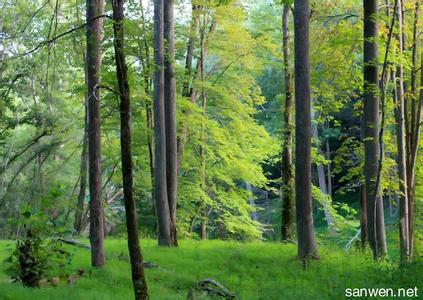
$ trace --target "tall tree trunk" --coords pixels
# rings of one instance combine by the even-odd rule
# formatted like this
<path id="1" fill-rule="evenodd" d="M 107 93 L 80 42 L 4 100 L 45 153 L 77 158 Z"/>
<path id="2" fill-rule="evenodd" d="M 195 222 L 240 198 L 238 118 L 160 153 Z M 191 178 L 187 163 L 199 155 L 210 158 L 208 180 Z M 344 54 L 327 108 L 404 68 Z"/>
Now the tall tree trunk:
<path id="1" fill-rule="evenodd" d="M 408 153 L 407 156 L 408 160 L 407 171 L 408 201 L 408 220 L 409 242 L 410 260 L 413 256 L 414 244 L 414 223 L 415 199 L 416 177 L 416 164 L 420 138 L 421 118 L 423 102 L 423 91 L 420 89 L 420 100 L 418 99 L 417 82 L 418 31 L 419 7 L 419 1 L 416 1 L 415 6 L 413 29 L 412 63 L 411 78 L 411 97 L 412 105 L 410 131 L 408 141 L 409 146 L 407 148 Z M 420 86 L 421 88 L 423 84 L 423 73 Z M 423 53 L 421 65 L 423 68 Z M 422 73 L 422 68 L 420 68 L 420 69 Z"/>
<path id="2" fill-rule="evenodd" d="M 174 66 L 175 52 L 174 29 L 174 0 L 166 0 L 164 7 L 164 37 L 167 45 L 165 57 L 164 84 L 165 113 L 166 137 L 166 171 L 167 193 L 169 205 L 171 242 L 172 246 L 177 246 L 176 216 L 177 202 L 178 163 L 177 158 L 177 138 L 176 129 L 177 125 L 176 118 L 176 80 Z"/>
<path id="3" fill-rule="evenodd" d="M 409 240 L 408 236 L 409 232 L 408 227 L 408 196 L 406 170 L 406 150 L 405 139 L 406 135 L 405 124 L 404 94 L 403 66 L 401 62 L 397 67 L 396 74 L 397 79 L 396 82 L 396 107 L 395 111 L 396 119 L 396 126 L 397 146 L 398 150 L 397 157 L 397 162 L 399 185 L 399 205 L 400 209 L 399 218 L 400 248 L 400 252 L 401 262 L 407 261 L 409 258 Z M 397 37 L 399 49 L 401 54 L 403 53 L 402 11 L 401 6 L 397 4 L 398 30 L 398 35 Z"/>
<path id="4" fill-rule="evenodd" d="M 165 116 L 164 93 L 164 0 L 154 0 L 154 55 L 155 66 L 154 77 L 154 133 L 155 137 L 154 174 L 154 194 L 156 201 L 156 206 L 158 225 L 158 244 L 164 246 L 172 246 L 170 227 L 171 222 L 169 212 L 169 208 L 166 177 L 166 135 Z"/>
<path id="5" fill-rule="evenodd" d="M 200 136 L 200 186 L 204 193 L 206 193 L 206 147 L 206 140 L 205 123 L 207 103 L 207 94 L 203 86 L 201 91 L 201 95 L 202 103 L 201 101 L 202 112 L 202 116 Z M 200 37 L 201 42 L 200 57 L 200 79 L 203 83 L 205 79 L 204 73 L 205 61 L 205 33 L 206 19 L 204 16 L 204 21 L 201 32 Z M 204 206 L 203 213 L 201 221 L 201 226 L 200 237 L 202 240 L 207 239 L 208 210 L 204 203 L 200 204 Z"/>
<path id="6" fill-rule="evenodd" d="M 104 4 L 103 0 L 87 0 L 86 4 L 87 8 L 86 18 L 87 24 L 86 39 L 87 37 L 87 87 L 88 115 L 89 113 L 88 125 L 89 179 L 90 201 L 90 229 L 91 259 L 92 265 L 96 267 L 103 267 L 105 260 L 104 250 L 103 209 L 103 205 L 101 197 L 101 151 L 100 128 L 100 96 L 99 89 L 101 72 L 102 52 L 101 48 L 102 40 L 103 18 L 93 19 L 103 14 Z"/>
<path id="7" fill-rule="evenodd" d="M 289 16 L 290 8 L 288 4 L 284 4 L 283 8 L 282 19 L 283 50 L 284 72 L 285 94 L 285 104 L 283 113 L 284 123 L 282 159 L 282 168 L 281 172 L 282 180 L 281 196 L 282 200 L 281 240 L 292 240 L 292 233 L 294 197 L 294 193 L 293 188 L 294 184 L 293 180 L 292 155 L 292 137 L 293 133 L 292 114 L 293 108 L 292 89 L 290 64 L 289 37 Z"/>
<path id="8" fill-rule="evenodd" d="M 75 212 L 74 229 L 77 236 L 82 232 L 84 212 L 84 206 L 86 195 L 88 169 L 88 112 L 87 93 L 85 93 L 84 106 L 84 131 L 82 149 L 81 154 L 80 169 L 80 173 L 79 190 L 76 210 Z M 84 81 L 87 86 L 87 75 L 86 54 L 84 50 L 82 54 L 84 65 Z M 76 42 L 74 44 L 75 50 L 77 49 Z M 77 10 L 77 17 L 79 21 L 79 14 Z"/>
<path id="9" fill-rule="evenodd" d="M 421 122 L 421 118 L 423 110 L 423 51 L 421 52 L 420 83 L 420 92 L 417 111 L 416 118 L 412 148 L 410 168 L 409 172 L 411 177 L 410 185 L 409 189 L 411 190 L 411 196 L 409 200 L 408 222 L 409 238 L 409 244 L 410 258 L 412 259 L 414 252 L 414 218 L 416 207 L 415 197 L 416 181 L 416 175 L 417 159 L 420 141 Z"/>
<path id="10" fill-rule="evenodd" d="M 138 227 L 136 208 L 133 192 L 132 156 L 131 117 L 131 112 L 130 95 L 126 63 L 124 49 L 124 30 L 123 26 L 124 14 L 124 0 L 112 0 L 113 12 L 114 45 L 117 79 L 120 95 L 121 140 L 121 151 L 122 173 L 123 189 L 124 197 L 129 250 L 135 299 L 148 299 L 148 292 L 146 280 L 144 272 L 143 261 L 139 240 Z"/>
<path id="11" fill-rule="evenodd" d="M 363 4 L 364 12 L 364 104 L 364 137 L 365 157 L 364 174 L 365 178 L 368 221 L 368 233 L 369 243 L 373 251 L 374 258 L 377 259 L 386 254 L 386 245 L 383 210 L 383 201 L 379 191 L 377 182 L 378 172 L 378 165 L 380 157 L 379 140 L 379 106 L 378 87 L 379 83 L 378 72 L 378 52 L 377 39 L 378 35 L 377 12 L 377 0 L 364 0 Z"/>
<path id="12" fill-rule="evenodd" d="M 147 30 L 146 25 L 145 14 L 142 0 L 140 0 L 141 14 L 141 22 L 142 32 L 143 40 L 142 38 L 143 45 L 139 44 L 140 49 L 144 47 L 144 59 L 140 54 L 143 67 L 144 79 L 145 88 L 144 89 L 147 95 L 150 96 L 152 88 L 152 65 L 149 47 L 147 37 Z M 147 146 L 149 155 L 150 177 L 151 184 L 152 190 L 151 200 L 152 210 L 153 215 L 156 217 L 156 212 L 154 192 L 154 161 L 153 138 L 153 120 L 152 103 L 149 96 L 148 98 L 145 105 L 146 114 L 147 136 Z M 154 226 L 157 227 L 157 222 Z"/>
<path id="13" fill-rule="evenodd" d="M 298 256 L 304 261 L 310 257 L 317 257 L 317 247 L 315 237 L 312 210 L 311 185 L 311 101 L 310 78 L 309 51 L 309 0 L 295 0 L 294 4 L 295 52 L 295 87 L 296 127 L 295 131 L 296 141 L 295 183 L 296 201 L 296 211 L 298 246 Z"/>

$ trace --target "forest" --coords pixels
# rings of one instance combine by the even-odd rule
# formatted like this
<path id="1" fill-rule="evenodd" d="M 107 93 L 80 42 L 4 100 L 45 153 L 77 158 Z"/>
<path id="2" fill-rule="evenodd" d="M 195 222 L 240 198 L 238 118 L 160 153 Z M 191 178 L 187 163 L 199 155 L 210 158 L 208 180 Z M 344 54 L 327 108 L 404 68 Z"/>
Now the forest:
<path id="1" fill-rule="evenodd" d="M 138 299 L 383 299 L 423 299 L 423 143 L 421 139 L 423 108 L 423 2 L 415 0 L 0 0 L 0 299 Z"/>

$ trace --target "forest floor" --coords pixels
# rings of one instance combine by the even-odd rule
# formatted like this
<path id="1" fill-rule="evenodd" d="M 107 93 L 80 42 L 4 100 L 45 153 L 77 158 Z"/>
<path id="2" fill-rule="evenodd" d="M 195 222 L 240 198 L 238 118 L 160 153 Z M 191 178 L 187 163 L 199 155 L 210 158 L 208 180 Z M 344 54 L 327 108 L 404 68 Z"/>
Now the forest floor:
<path id="1" fill-rule="evenodd" d="M 158 248 L 155 240 L 142 240 L 142 244 L 145 260 L 155 264 L 159 267 L 146 269 L 151 299 L 186 299 L 190 289 L 195 287 L 199 280 L 213 278 L 238 295 L 240 299 L 345 299 L 345 288 L 420 288 L 419 292 L 423 294 L 423 262 L 418 262 L 400 271 L 394 262 L 375 263 L 370 258 L 370 253 L 365 255 L 355 250 L 346 251 L 338 249 L 320 248 L 320 260 L 310 262 L 307 272 L 296 258 L 296 246 L 291 244 L 267 243 L 242 243 L 222 241 L 181 241 L 178 249 Z M 11 283 L 3 262 L 13 249 L 13 241 L 0 241 L 0 299 L 36 300 L 95 299 L 103 300 L 132 299 L 132 290 L 126 240 L 108 239 L 106 243 L 106 266 L 100 270 L 90 268 L 90 250 L 69 246 L 75 253 L 72 265 L 73 270 L 84 269 L 86 273 L 73 284 L 68 284 L 65 280 L 56 287 L 30 289 L 22 287 L 19 283 Z"/>

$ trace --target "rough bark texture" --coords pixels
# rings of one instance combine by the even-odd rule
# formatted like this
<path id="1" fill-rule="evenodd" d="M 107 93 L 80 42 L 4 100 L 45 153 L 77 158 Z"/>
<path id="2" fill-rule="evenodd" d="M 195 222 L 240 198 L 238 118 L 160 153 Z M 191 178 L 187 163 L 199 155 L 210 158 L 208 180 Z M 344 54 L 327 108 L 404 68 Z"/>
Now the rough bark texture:
<path id="1" fill-rule="evenodd" d="M 135 201 L 133 193 L 132 157 L 131 116 L 131 108 L 128 78 L 124 50 L 124 30 L 123 26 L 124 12 L 124 0 L 112 0 L 113 8 L 113 15 L 114 43 L 117 81 L 119 86 L 120 100 L 121 136 L 121 151 L 122 173 L 123 188 L 125 207 L 127 229 L 128 241 L 128 246 L 130 257 L 133 287 L 134 287 L 135 299 L 148 299 L 148 293 L 146 280 L 144 272 L 143 261 L 139 240 L 137 217 Z"/>
<path id="2" fill-rule="evenodd" d="M 378 79 L 378 48 L 376 39 L 378 34 L 377 15 L 377 0 L 364 0 L 363 4 L 364 12 L 364 105 L 364 136 L 365 158 L 364 172 L 366 189 L 367 210 L 368 216 L 368 233 L 369 243 L 373 251 L 374 258 L 376 259 L 386 254 L 386 245 L 383 210 L 383 201 L 377 189 L 378 163 L 380 158 L 379 141 L 379 116 Z"/>
<path id="3" fill-rule="evenodd" d="M 169 207 L 167 191 L 166 172 L 166 135 L 165 116 L 164 93 L 164 4 L 164 0 L 154 0 L 154 60 L 155 64 L 154 79 L 154 134 L 155 138 L 154 171 L 154 194 L 155 198 L 158 224 L 158 244 L 164 246 L 172 246 L 171 237 Z"/>
<path id="4" fill-rule="evenodd" d="M 406 144 L 405 139 L 406 135 L 405 122 L 404 95 L 404 72 L 402 62 L 397 66 L 396 75 L 396 91 L 395 95 L 396 105 L 395 109 L 396 123 L 396 132 L 398 153 L 397 154 L 397 164 L 399 184 L 399 222 L 400 244 L 400 254 L 401 262 L 407 261 L 409 258 L 409 240 L 408 236 L 409 232 L 408 227 L 408 198 L 406 170 Z M 402 13 L 401 6 L 397 5 L 398 31 L 397 39 L 400 52 L 401 54 L 403 51 L 402 34 Z"/>
<path id="5" fill-rule="evenodd" d="M 295 52 L 295 87 L 296 127 L 295 131 L 296 141 L 295 183 L 296 201 L 296 211 L 298 246 L 298 255 L 300 259 L 304 260 L 310 257 L 317 257 L 317 247 L 315 237 L 312 210 L 311 185 L 311 102 L 309 54 L 309 4 L 308 0 L 295 0 L 294 4 Z"/>
<path id="6" fill-rule="evenodd" d="M 103 0 L 87 0 L 86 4 L 87 10 L 86 14 L 87 28 L 86 34 L 87 42 L 87 91 L 88 112 L 89 116 L 88 121 L 89 175 L 90 205 L 90 229 L 91 259 L 92 265 L 96 267 L 102 267 L 105 261 L 104 250 L 103 209 L 103 205 L 101 197 L 101 166 L 100 168 L 101 156 L 100 123 L 100 95 L 99 90 L 102 55 L 102 51 L 101 47 L 102 41 L 103 18 L 98 18 L 93 21 L 91 20 L 103 14 L 104 4 Z"/>
<path id="7" fill-rule="evenodd" d="M 177 136 L 176 132 L 177 128 L 176 115 L 176 80 L 174 66 L 175 52 L 174 29 L 174 0 L 166 0 L 164 7 L 164 37 L 167 45 L 165 59 L 164 90 L 166 137 L 166 172 L 167 192 L 169 205 L 171 244 L 177 247 L 176 215 L 177 203 L 178 162 L 177 147 Z"/>
<path id="8" fill-rule="evenodd" d="M 292 240 L 292 234 L 294 195 L 293 187 L 294 185 L 293 179 L 292 154 L 292 137 L 293 133 L 292 114 L 293 108 L 292 89 L 290 64 L 289 37 L 289 16 L 290 8 L 288 4 L 284 4 L 282 18 L 283 52 L 284 72 L 285 94 L 285 104 L 283 113 L 284 125 L 283 139 L 282 160 L 282 187 L 281 191 L 282 201 L 281 240 Z"/>

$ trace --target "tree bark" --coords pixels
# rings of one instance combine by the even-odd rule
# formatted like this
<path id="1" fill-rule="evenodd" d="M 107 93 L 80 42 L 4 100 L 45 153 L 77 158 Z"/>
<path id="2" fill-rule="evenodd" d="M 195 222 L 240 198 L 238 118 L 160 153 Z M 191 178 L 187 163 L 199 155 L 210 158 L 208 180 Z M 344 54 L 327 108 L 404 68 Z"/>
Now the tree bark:
<path id="1" fill-rule="evenodd" d="M 326 160 L 328 161 L 327 170 L 327 189 L 328 195 L 332 197 L 333 190 L 332 183 L 332 175 L 331 158 L 331 154 L 329 138 L 328 136 L 326 139 Z"/>
<path id="2" fill-rule="evenodd" d="M 411 123 L 410 125 L 411 129 L 409 134 L 407 151 L 410 151 L 407 155 L 408 159 L 407 172 L 408 200 L 408 218 L 409 242 L 410 260 L 413 256 L 414 244 L 414 223 L 415 199 L 416 177 L 416 164 L 420 138 L 421 118 L 423 102 L 423 91 L 420 89 L 420 99 L 418 99 L 417 84 L 417 75 L 418 37 L 419 1 L 416 1 L 415 6 L 413 29 L 412 63 L 411 78 L 411 98 L 412 102 Z M 421 67 L 423 67 L 423 53 L 422 55 Z M 423 79 L 421 79 L 420 88 L 423 84 Z M 420 69 L 422 73 L 422 68 L 420 68 Z"/>
<path id="3" fill-rule="evenodd" d="M 364 249 L 368 240 L 368 230 L 367 211 L 367 207 L 365 184 L 362 184 L 360 187 L 360 229 L 361 248 Z"/>
<path id="4" fill-rule="evenodd" d="M 386 244 L 383 209 L 383 201 L 379 191 L 377 182 L 378 172 L 378 163 L 380 159 L 379 138 L 379 106 L 378 87 L 379 83 L 378 72 L 378 52 L 377 39 L 378 35 L 377 12 L 377 0 L 364 0 L 363 4 L 364 12 L 364 93 L 363 97 L 364 101 L 364 136 L 365 158 L 364 170 L 368 219 L 368 233 L 369 243 L 373 251 L 374 258 L 378 259 L 386 254 Z"/>
<path id="5" fill-rule="evenodd" d="M 400 258 L 401 262 L 409 261 L 408 213 L 408 200 L 406 164 L 406 144 L 405 140 L 406 136 L 405 124 L 404 91 L 403 66 L 401 62 L 397 67 L 396 74 L 396 91 L 395 95 L 396 105 L 395 109 L 397 146 L 398 151 L 397 156 L 397 165 L 399 185 L 399 222 L 400 244 Z M 398 29 L 397 41 L 400 53 L 402 54 L 403 50 L 402 12 L 401 5 L 397 5 Z"/>
<path id="6" fill-rule="evenodd" d="M 128 241 L 128 246 L 130 257 L 133 287 L 134 287 L 135 299 L 148 299 L 148 292 L 146 280 L 144 272 L 143 261 L 139 240 L 138 227 L 136 208 L 133 192 L 132 156 L 131 115 L 131 110 L 130 95 L 126 62 L 124 50 L 124 30 L 123 26 L 124 14 L 124 0 L 112 0 L 113 12 L 114 45 L 117 80 L 119 88 L 120 98 L 121 137 L 121 151 L 122 173 L 123 188 L 125 207 L 127 229 Z"/>
<path id="7" fill-rule="evenodd" d="M 99 89 L 101 72 L 102 52 L 101 46 L 102 40 L 103 18 L 98 18 L 93 21 L 93 19 L 103 14 L 104 4 L 103 0 L 87 0 L 86 4 L 87 8 L 86 18 L 87 24 L 86 39 L 87 37 L 87 90 L 88 112 L 89 116 L 88 123 L 88 141 L 89 163 L 90 217 L 90 229 L 91 259 L 92 265 L 96 267 L 103 267 L 105 260 L 104 250 L 103 217 L 103 205 L 101 197 L 101 150 L 100 127 L 100 96 Z"/>
<path id="8" fill-rule="evenodd" d="M 88 133 L 87 110 L 87 103 L 84 103 L 85 108 L 84 127 L 84 132 L 82 148 L 81 154 L 80 171 L 79 191 L 76 210 L 75 213 L 74 229 L 77 235 L 81 234 L 85 199 L 86 196 L 88 163 Z"/>
<path id="9" fill-rule="evenodd" d="M 205 123 L 207 103 L 207 94 L 203 86 L 201 92 L 201 98 L 202 116 L 200 136 L 200 150 L 199 148 L 200 156 L 200 186 L 204 193 L 207 193 L 206 188 L 206 165 L 207 161 L 206 152 L 206 132 Z M 205 77 L 204 71 L 205 63 L 205 32 L 206 20 L 204 17 L 204 24 L 203 24 L 200 36 L 201 43 L 199 66 L 200 64 L 200 80 L 204 83 Z M 206 205 L 203 203 L 200 205 L 204 206 L 202 218 L 201 223 L 200 238 L 203 240 L 207 239 L 208 210 Z"/>
<path id="10" fill-rule="evenodd" d="M 172 246 L 177 246 L 176 216 L 177 204 L 178 163 L 177 154 L 177 136 L 176 132 L 177 128 L 176 115 L 176 80 L 174 66 L 175 52 L 174 29 L 174 0 L 166 0 L 164 6 L 164 37 L 166 41 L 167 49 L 165 56 L 164 83 L 164 90 L 166 137 L 166 172 L 167 194 L 169 205 L 171 242 Z"/>
<path id="11" fill-rule="evenodd" d="M 139 44 L 139 48 L 144 48 L 144 59 L 140 54 L 142 65 L 143 65 L 144 81 L 145 86 L 144 89 L 147 95 L 150 96 L 152 88 L 152 66 L 150 52 L 148 43 L 147 38 L 147 30 L 146 25 L 145 14 L 142 0 L 140 0 L 141 14 L 141 24 L 143 32 L 143 45 Z M 146 114 L 147 136 L 147 146 L 149 155 L 150 177 L 151 184 L 152 190 L 151 200 L 152 210 L 153 215 L 156 217 L 156 212 L 154 190 L 154 161 L 153 138 L 153 121 L 152 102 L 150 101 L 150 97 L 147 98 L 145 108 Z M 157 224 L 154 225 L 157 227 Z"/>
<path id="12" fill-rule="evenodd" d="M 311 101 L 310 78 L 309 51 L 309 0 L 295 0 L 294 5 L 295 59 L 295 87 L 296 127 L 295 131 L 296 141 L 295 183 L 296 203 L 297 237 L 298 235 L 298 257 L 304 261 L 310 257 L 317 258 L 317 247 L 315 237 L 312 210 L 311 185 Z"/>
<path id="13" fill-rule="evenodd" d="M 293 180 L 292 153 L 292 137 L 293 133 L 292 114 L 293 108 L 292 89 L 290 63 L 289 41 L 290 37 L 288 23 L 289 25 L 289 16 L 290 8 L 288 4 L 284 4 L 282 16 L 283 53 L 284 71 L 285 95 L 285 104 L 283 113 L 284 123 L 283 139 L 282 160 L 282 170 L 281 174 L 282 178 L 281 198 L 282 202 L 281 241 L 292 240 L 292 231 L 294 204 L 294 193 L 293 188 L 294 184 Z"/>
<path id="14" fill-rule="evenodd" d="M 164 0 L 154 0 L 154 59 L 155 63 L 154 80 L 154 133 L 155 137 L 154 174 L 154 194 L 156 202 L 157 217 L 158 223 L 158 244 L 162 246 L 172 246 L 170 226 L 171 223 L 169 211 L 166 176 L 166 133 L 165 116 L 164 93 L 164 4 Z"/>

